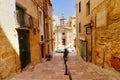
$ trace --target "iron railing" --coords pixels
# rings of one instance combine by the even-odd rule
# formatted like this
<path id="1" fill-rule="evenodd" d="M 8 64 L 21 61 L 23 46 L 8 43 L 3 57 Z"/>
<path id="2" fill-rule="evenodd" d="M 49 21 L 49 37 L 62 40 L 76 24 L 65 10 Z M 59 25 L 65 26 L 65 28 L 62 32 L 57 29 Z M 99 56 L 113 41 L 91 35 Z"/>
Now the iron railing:
<path id="1" fill-rule="evenodd" d="M 22 14 L 18 12 L 17 14 L 16 12 L 17 20 L 18 24 L 22 27 L 34 28 L 33 27 L 33 20 L 32 16 L 27 13 L 23 12 L 25 13 Z"/>

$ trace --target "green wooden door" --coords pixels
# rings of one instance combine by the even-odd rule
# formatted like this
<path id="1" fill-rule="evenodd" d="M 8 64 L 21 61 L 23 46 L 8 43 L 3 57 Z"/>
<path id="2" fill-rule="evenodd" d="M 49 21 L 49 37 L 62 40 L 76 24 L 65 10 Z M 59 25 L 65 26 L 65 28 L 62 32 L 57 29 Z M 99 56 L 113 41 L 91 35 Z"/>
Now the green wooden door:
<path id="1" fill-rule="evenodd" d="M 80 53 L 81 51 L 81 56 L 86 62 L 87 56 L 86 57 L 87 48 L 87 42 L 81 42 Z"/>
<path id="2" fill-rule="evenodd" d="M 21 65 L 21 69 L 22 69 L 27 66 L 30 62 L 30 54 L 29 41 L 29 31 L 27 30 L 18 30 L 19 42 L 20 56 Z"/>

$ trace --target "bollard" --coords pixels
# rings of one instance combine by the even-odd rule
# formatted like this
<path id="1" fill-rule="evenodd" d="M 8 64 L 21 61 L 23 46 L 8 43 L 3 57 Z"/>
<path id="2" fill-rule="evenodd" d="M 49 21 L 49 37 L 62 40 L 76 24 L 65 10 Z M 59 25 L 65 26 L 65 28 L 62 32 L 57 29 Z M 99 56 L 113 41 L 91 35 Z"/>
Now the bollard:
<path id="1" fill-rule="evenodd" d="M 68 75 L 67 71 L 68 73 L 67 69 L 67 66 L 66 61 L 67 63 L 67 58 L 64 58 L 65 70 L 65 75 Z"/>
<path id="2" fill-rule="evenodd" d="M 69 75 L 69 80 L 72 80 L 72 77 L 67 64 L 67 58 L 65 56 L 64 58 L 65 70 L 65 74 L 63 75 Z"/>
<path id="3" fill-rule="evenodd" d="M 67 60 L 66 56 L 65 58 L 64 56 L 64 64 L 66 64 Z"/>

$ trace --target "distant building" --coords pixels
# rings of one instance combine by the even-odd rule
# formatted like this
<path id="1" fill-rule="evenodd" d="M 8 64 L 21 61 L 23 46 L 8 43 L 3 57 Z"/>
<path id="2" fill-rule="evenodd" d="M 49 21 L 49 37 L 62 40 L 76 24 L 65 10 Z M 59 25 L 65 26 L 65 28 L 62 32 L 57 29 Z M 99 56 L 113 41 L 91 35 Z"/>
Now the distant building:
<path id="1" fill-rule="evenodd" d="M 54 33 L 55 43 L 55 49 L 57 49 L 57 47 L 62 46 L 64 46 L 61 48 L 70 47 L 74 48 L 74 42 L 76 33 L 75 30 L 76 32 L 75 27 L 75 22 L 76 24 L 75 20 L 75 16 L 71 17 L 73 16 L 70 17 L 68 23 L 66 20 L 63 14 L 61 19 L 60 17 L 60 23 L 55 25 Z"/>
<path id="2" fill-rule="evenodd" d="M 76 24 L 77 30 L 76 28 L 77 33 L 76 40 L 76 48 L 78 55 L 81 55 L 84 60 L 94 63 L 99 66 L 104 67 L 102 68 L 112 69 L 116 68 L 112 66 L 114 66 L 119 67 L 117 62 L 116 65 L 112 64 L 113 63 L 114 63 L 116 62 L 114 62 L 111 63 L 111 59 L 113 61 L 113 57 L 118 57 L 116 58 L 120 59 L 120 54 L 119 56 L 120 50 L 120 44 L 119 46 L 120 41 L 119 36 L 118 38 L 120 31 L 120 16 L 117 14 L 120 14 L 120 1 L 118 0 L 76 0 Z"/>
<path id="3" fill-rule="evenodd" d="M 55 26 L 59 25 L 60 22 L 59 21 L 58 16 L 53 16 L 53 31 L 58 28 Z"/>
<path id="4" fill-rule="evenodd" d="M 71 46 L 72 44 L 72 47 L 75 47 L 75 43 L 76 39 L 75 41 L 76 37 L 76 16 L 70 16 L 69 19 L 68 23 L 69 27 L 73 30 L 70 32 L 70 35 L 69 40 Z"/>

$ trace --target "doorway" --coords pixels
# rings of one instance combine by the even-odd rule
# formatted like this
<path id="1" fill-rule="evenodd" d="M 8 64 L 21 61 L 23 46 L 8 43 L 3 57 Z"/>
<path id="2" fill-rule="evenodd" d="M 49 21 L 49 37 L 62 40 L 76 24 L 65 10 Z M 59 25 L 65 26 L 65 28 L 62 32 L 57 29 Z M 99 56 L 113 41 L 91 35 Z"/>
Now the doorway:
<path id="1" fill-rule="evenodd" d="M 18 32 L 19 45 L 20 53 L 20 59 L 21 65 L 21 69 L 25 68 L 30 62 L 31 61 L 30 58 L 30 51 L 29 38 L 29 31 L 27 30 L 17 30 Z"/>
<path id="2" fill-rule="evenodd" d="M 41 44 L 41 57 L 44 58 L 44 44 Z"/>
<path id="3" fill-rule="evenodd" d="M 65 45 L 66 45 L 66 40 L 64 39 L 62 39 L 62 44 Z"/>
<path id="4" fill-rule="evenodd" d="M 81 56 L 86 62 L 87 60 L 87 42 L 83 41 L 81 41 L 81 45 L 80 50 Z"/>

